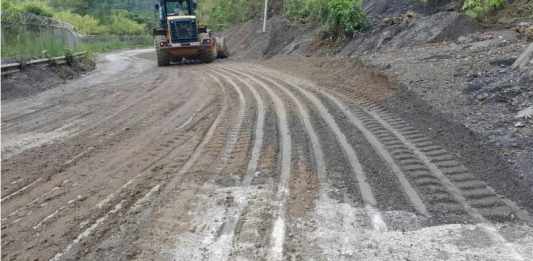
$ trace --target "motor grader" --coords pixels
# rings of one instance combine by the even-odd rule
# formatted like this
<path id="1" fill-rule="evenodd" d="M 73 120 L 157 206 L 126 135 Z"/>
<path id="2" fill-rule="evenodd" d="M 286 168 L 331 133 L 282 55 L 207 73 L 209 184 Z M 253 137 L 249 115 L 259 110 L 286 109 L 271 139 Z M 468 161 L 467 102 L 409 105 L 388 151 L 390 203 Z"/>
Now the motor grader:
<path id="1" fill-rule="evenodd" d="M 173 62 L 180 62 L 183 60 L 194 60 L 204 62 L 211 62 L 218 58 L 223 58 L 227 56 L 226 48 L 222 37 L 215 37 L 207 27 L 199 24 L 196 15 L 197 0 L 159 0 L 155 7 L 156 10 L 159 14 L 159 26 L 153 30 L 158 66 L 166 66 Z"/>

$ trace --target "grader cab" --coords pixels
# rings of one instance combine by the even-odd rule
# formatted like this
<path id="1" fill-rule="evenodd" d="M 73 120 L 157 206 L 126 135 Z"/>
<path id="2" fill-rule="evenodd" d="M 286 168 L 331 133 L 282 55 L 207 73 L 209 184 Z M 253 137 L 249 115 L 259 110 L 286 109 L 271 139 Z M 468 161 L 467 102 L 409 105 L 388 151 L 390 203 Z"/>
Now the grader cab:
<path id="1" fill-rule="evenodd" d="M 154 29 L 154 39 L 158 65 L 161 66 L 166 66 L 173 62 L 179 62 L 183 60 L 198 60 L 204 62 L 211 62 L 218 58 L 223 58 L 227 56 L 227 53 L 223 38 L 214 36 L 207 27 L 199 24 L 196 15 L 197 0 L 159 0 L 155 6 L 156 10 L 159 14 L 159 24 L 158 28 Z"/>

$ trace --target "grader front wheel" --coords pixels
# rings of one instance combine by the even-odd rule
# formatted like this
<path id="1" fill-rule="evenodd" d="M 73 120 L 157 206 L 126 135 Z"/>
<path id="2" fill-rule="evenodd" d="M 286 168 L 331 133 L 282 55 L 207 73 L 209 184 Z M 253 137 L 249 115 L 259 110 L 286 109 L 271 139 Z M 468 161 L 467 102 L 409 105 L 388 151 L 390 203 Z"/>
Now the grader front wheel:
<path id="1" fill-rule="evenodd" d="M 169 55 L 167 51 L 160 48 L 159 44 L 160 40 L 157 38 L 156 37 L 155 43 L 156 53 L 158 66 L 167 66 L 170 64 L 170 60 Z"/>

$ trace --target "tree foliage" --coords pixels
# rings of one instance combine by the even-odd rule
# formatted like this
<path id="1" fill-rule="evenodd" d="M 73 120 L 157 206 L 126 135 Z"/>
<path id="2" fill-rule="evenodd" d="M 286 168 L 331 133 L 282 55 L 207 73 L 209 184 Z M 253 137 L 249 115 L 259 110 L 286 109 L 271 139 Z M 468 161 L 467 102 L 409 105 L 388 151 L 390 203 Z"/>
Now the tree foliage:
<path id="1" fill-rule="evenodd" d="M 207 24 L 212 28 L 218 30 L 222 29 L 230 25 L 247 21 L 256 17 L 262 13 L 264 0 L 199 0 L 197 14 L 201 22 Z"/>
<path id="2" fill-rule="evenodd" d="M 368 25 L 366 14 L 363 11 L 361 5 L 362 4 L 361 0 L 331 0 L 328 1 L 326 18 L 320 18 L 326 26 L 327 26 L 328 30 L 333 32 L 337 35 L 341 35 L 343 33 L 348 33 L 348 34 L 364 30 Z"/>
<path id="3" fill-rule="evenodd" d="M 37 15 L 48 17 L 53 17 L 53 9 L 48 6 L 46 2 L 41 1 L 37 0 L 19 1 L 7 0 L 3 0 L 1 4 L 2 10 L 2 16 L 11 14 L 26 13 L 31 13 Z"/>
<path id="4" fill-rule="evenodd" d="M 104 33 L 108 30 L 106 27 L 101 25 L 99 21 L 95 18 L 89 15 L 82 15 L 70 12 L 71 11 L 61 11 L 54 14 L 54 18 L 58 20 L 66 22 L 70 24 L 74 27 L 76 31 L 86 35 L 95 35 Z"/>
<path id="5" fill-rule="evenodd" d="M 79 32 L 83 34 L 95 35 L 100 34 L 135 35 L 147 33 L 155 23 L 153 8 L 153 0 L 2 0 L 2 22 L 14 22 L 21 14 L 30 13 L 42 16 L 52 17 L 57 20 L 71 24 Z"/>
<path id="6" fill-rule="evenodd" d="M 463 5 L 463 9 L 467 15 L 468 15 L 472 17 L 478 18 L 482 17 L 486 15 L 490 12 L 494 10 L 502 8 L 506 3 L 506 1 L 504 0 L 465 0 Z"/>
<path id="7" fill-rule="evenodd" d="M 143 25 L 140 24 L 133 20 L 129 18 L 127 11 L 123 10 L 115 10 L 110 17 L 110 22 L 108 26 L 109 30 L 112 34 L 122 35 L 131 34 L 139 34 L 143 33 L 144 29 Z"/>
<path id="8" fill-rule="evenodd" d="M 362 0 L 287 0 L 285 3 L 285 14 L 287 17 L 305 22 L 318 22 L 323 25 L 326 31 L 333 34 L 334 37 L 340 37 L 351 34 L 355 32 L 365 30 L 368 26 L 368 21 L 366 15 L 362 9 Z"/>

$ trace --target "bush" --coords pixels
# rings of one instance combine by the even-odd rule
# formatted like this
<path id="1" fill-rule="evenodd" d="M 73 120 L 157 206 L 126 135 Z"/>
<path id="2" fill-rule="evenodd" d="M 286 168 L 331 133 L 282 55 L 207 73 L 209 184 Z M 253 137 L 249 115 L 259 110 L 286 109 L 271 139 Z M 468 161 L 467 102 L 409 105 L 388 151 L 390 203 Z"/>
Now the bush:
<path id="1" fill-rule="evenodd" d="M 145 33 L 144 29 L 145 29 L 143 25 L 136 22 L 128 18 L 128 11 L 119 11 L 114 11 L 110 18 L 110 23 L 108 27 L 109 33 L 113 34 L 122 35 L 129 35 L 127 34 L 133 35 Z"/>
<path id="2" fill-rule="evenodd" d="M 241 23 L 249 20 L 262 14 L 264 0 L 201 0 L 198 6 L 197 14 L 201 23 L 205 23 L 211 28 L 217 30 L 223 29 L 229 25 L 237 23 Z"/>
<path id="3" fill-rule="evenodd" d="M 490 12 L 497 9 L 501 8 L 505 5 L 506 1 L 504 0 L 465 0 L 463 6 L 462 10 L 463 9 L 467 15 L 476 18 L 480 18 L 486 15 Z"/>
<path id="4" fill-rule="evenodd" d="M 84 15 L 84 16 L 66 11 L 62 11 L 54 14 L 54 18 L 61 21 L 71 24 L 75 29 L 77 31 L 83 34 L 90 35 L 101 34 L 107 31 L 105 27 L 101 25 L 97 19 L 93 17 L 88 15 Z"/>
<path id="5" fill-rule="evenodd" d="M 8 30 L 3 30 L 1 54 L 2 58 L 7 58 L 30 59 L 43 56 L 43 52 L 50 56 L 56 56 L 63 55 L 64 51 L 67 47 L 63 39 L 58 38 L 54 35 L 47 32 L 39 32 L 20 30 L 20 28 L 11 28 Z"/>
<path id="6" fill-rule="evenodd" d="M 125 36 L 107 35 L 103 35 L 97 37 L 96 41 L 88 42 L 81 43 L 78 47 L 78 49 L 92 53 L 107 52 L 113 50 L 130 48 L 137 47 L 147 47 L 153 45 L 153 40 L 152 36 L 147 35 L 133 36 Z"/>
<path id="7" fill-rule="evenodd" d="M 334 38 L 341 37 L 347 34 L 351 34 L 355 32 L 365 30 L 369 25 L 366 15 L 361 8 L 362 2 L 361 0 L 287 0 L 285 7 L 285 15 L 290 18 L 302 21 L 313 21 L 318 22 L 324 26 L 327 32 L 333 34 Z"/>
<path id="8" fill-rule="evenodd" d="M 327 12 L 327 8 L 328 0 L 289 0 L 285 2 L 284 11 L 286 16 L 290 18 L 299 20 L 304 21 L 319 21 L 321 17 L 325 17 Z"/>
<path id="9" fill-rule="evenodd" d="M 47 17 L 51 17 L 53 16 L 53 12 L 51 8 L 44 2 L 38 1 L 31 1 L 27 2 L 23 2 L 22 5 L 22 11 L 26 13 L 33 13 L 33 14 Z"/>
<path id="10" fill-rule="evenodd" d="M 325 21 L 328 31 L 333 32 L 337 36 L 341 36 L 341 34 L 346 33 L 350 34 L 357 31 L 361 31 L 367 28 L 368 24 L 366 15 L 363 11 L 361 5 L 361 0 L 329 0 L 327 7 L 327 15 Z"/>
<path id="11" fill-rule="evenodd" d="M 54 11 L 44 2 L 36 0 L 26 1 L 3 0 L 1 4 L 2 10 L 2 16 L 4 16 L 4 13 L 11 15 L 14 15 L 24 13 L 31 13 L 37 15 L 48 17 L 52 17 Z"/>

